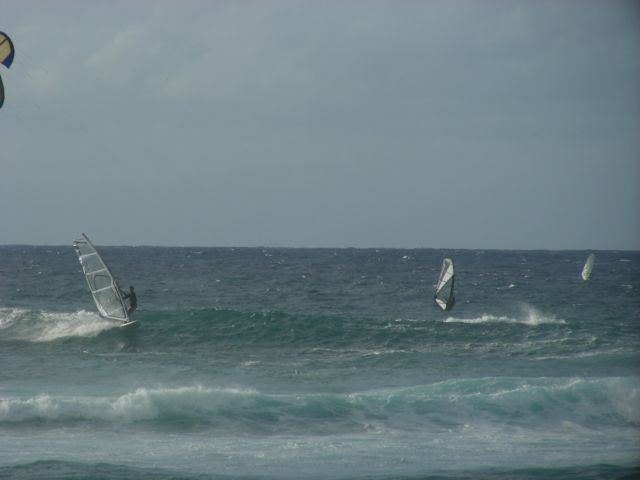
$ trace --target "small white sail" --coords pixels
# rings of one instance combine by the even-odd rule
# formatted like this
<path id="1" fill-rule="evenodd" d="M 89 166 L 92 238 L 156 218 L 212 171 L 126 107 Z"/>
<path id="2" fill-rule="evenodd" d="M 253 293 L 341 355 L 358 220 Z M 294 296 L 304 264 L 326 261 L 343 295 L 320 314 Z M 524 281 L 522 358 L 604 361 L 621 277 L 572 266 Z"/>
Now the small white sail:
<path id="1" fill-rule="evenodd" d="M 452 259 L 448 258 L 444 258 L 440 274 L 436 286 L 434 298 L 434 301 L 438 307 L 445 311 L 451 309 L 455 303 L 454 290 L 454 267 Z"/>
<path id="2" fill-rule="evenodd" d="M 583 280 L 587 281 L 590 277 L 592 272 L 595 260 L 595 254 L 591 253 L 588 257 L 584 265 L 581 275 Z"/>
<path id="3" fill-rule="evenodd" d="M 83 233 L 80 238 L 74 241 L 74 247 L 83 270 L 84 274 L 100 316 L 126 323 L 130 322 L 125 304 L 115 278 L 87 236 Z"/>

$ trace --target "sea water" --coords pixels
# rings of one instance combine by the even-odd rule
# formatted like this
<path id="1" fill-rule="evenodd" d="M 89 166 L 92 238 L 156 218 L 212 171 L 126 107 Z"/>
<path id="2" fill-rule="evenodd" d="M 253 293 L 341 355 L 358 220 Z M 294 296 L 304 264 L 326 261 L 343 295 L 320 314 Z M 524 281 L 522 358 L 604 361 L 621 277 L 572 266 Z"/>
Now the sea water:
<path id="1" fill-rule="evenodd" d="M 585 282 L 579 276 L 589 251 L 518 251 L 343 249 L 98 247 L 124 289 L 133 284 L 138 295 L 140 329 L 127 331 L 98 316 L 72 247 L 4 246 L 0 248 L 0 478 L 204 479 L 217 478 L 291 479 L 424 478 L 632 478 L 640 475 L 640 252 L 597 251 L 592 278 Z M 433 289 L 443 256 L 452 256 L 456 266 L 456 306 L 444 313 L 432 303 Z"/>

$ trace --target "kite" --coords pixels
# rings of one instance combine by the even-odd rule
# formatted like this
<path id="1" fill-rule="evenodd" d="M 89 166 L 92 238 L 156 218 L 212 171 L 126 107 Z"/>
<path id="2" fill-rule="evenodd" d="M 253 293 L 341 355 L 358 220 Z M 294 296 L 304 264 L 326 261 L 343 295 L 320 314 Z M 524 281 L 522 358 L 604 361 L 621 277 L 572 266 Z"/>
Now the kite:
<path id="1" fill-rule="evenodd" d="M 0 63 L 2 64 L 7 68 L 9 68 L 13 62 L 15 51 L 13 43 L 9 37 L 4 33 L 0 31 Z M 4 102 L 5 97 L 4 92 L 4 87 L 2 82 L 2 78 L 0 76 L 0 109 Z"/>

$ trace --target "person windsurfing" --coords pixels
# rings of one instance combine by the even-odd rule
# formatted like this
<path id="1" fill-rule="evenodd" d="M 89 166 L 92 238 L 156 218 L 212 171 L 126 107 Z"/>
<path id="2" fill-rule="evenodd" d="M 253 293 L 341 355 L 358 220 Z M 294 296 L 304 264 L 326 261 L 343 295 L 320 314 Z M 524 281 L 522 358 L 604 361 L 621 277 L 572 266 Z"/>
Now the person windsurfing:
<path id="1" fill-rule="evenodd" d="M 127 293 L 123 290 L 121 290 L 121 291 L 123 295 L 123 299 L 129 299 L 129 306 L 127 310 L 128 317 L 129 316 L 131 316 L 133 312 L 137 309 L 137 297 L 133 286 L 129 286 L 129 293 Z"/>

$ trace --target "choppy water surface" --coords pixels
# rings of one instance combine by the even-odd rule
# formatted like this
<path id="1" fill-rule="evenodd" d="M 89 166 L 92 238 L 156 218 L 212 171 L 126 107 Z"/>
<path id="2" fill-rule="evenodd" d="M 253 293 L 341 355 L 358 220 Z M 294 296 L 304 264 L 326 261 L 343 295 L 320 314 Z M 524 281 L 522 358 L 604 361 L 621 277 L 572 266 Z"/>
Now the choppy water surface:
<path id="1" fill-rule="evenodd" d="M 579 276 L 588 252 L 481 251 L 314 249 L 105 247 L 100 249 L 123 286 L 135 285 L 139 300 L 140 329 L 126 333 L 97 315 L 72 247 L 0 246 L 0 478 L 629 478 L 640 474 L 640 255 L 636 252 L 597 252 L 592 279 L 584 283 Z M 457 305 L 451 312 L 439 312 L 430 299 L 444 254 L 456 260 Z"/>

